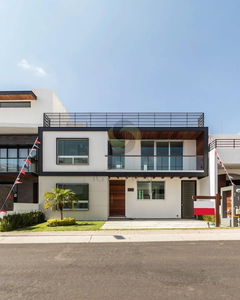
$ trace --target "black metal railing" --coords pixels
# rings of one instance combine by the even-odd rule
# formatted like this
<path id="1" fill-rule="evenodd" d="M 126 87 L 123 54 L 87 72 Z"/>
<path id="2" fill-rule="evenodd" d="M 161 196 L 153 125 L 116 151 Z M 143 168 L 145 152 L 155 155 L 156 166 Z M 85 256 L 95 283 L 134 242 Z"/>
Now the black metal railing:
<path id="1" fill-rule="evenodd" d="M 44 113 L 43 124 L 44 127 L 105 127 L 109 128 L 116 127 L 161 127 L 204 127 L 204 113 Z"/>
<path id="2" fill-rule="evenodd" d="M 211 142 L 210 141 L 209 147 L 209 151 L 210 151 L 214 149 L 221 148 L 232 148 L 230 149 L 240 148 L 240 139 L 216 139 Z"/>

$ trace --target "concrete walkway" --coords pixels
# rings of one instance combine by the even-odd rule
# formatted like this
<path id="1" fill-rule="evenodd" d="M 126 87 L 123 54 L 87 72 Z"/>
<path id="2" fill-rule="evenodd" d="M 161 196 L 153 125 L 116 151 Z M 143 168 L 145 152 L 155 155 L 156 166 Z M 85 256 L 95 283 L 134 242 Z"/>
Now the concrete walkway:
<path id="1" fill-rule="evenodd" d="M 44 243 L 108 243 L 131 242 L 160 242 L 183 241 L 187 242 L 206 241 L 219 241 L 240 240 L 240 228 L 235 229 L 217 229 L 195 230 L 129 230 L 85 231 L 65 232 L 67 231 L 57 232 L 18 232 L 0 233 L 0 244 L 21 244 Z"/>
<path id="2" fill-rule="evenodd" d="M 101 229 L 155 229 L 175 229 L 180 228 L 178 229 L 193 228 L 191 229 L 200 228 L 208 228 L 207 222 L 201 220 L 191 219 L 167 219 L 145 220 L 139 220 L 135 219 L 133 220 L 110 220 L 105 223 L 102 227 Z"/>

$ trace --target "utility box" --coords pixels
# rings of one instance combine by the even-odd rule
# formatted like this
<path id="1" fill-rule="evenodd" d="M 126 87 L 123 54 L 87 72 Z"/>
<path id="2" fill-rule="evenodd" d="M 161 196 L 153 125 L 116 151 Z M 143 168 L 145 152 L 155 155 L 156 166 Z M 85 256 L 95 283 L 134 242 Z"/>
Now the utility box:
<path id="1" fill-rule="evenodd" d="M 229 186 L 221 188 L 221 223 L 224 225 L 232 227 L 237 227 L 238 225 L 238 218 L 240 218 L 240 187 L 239 185 L 237 186 Z"/>
<path id="2" fill-rule="evenodd" d="M 236 207 L 235 214 L 238 215 L 240 215 L 240 209 L 239 208 L 237 209 Z M 239 217 L 240 217 L 240 216 L 239 216 Z"/>

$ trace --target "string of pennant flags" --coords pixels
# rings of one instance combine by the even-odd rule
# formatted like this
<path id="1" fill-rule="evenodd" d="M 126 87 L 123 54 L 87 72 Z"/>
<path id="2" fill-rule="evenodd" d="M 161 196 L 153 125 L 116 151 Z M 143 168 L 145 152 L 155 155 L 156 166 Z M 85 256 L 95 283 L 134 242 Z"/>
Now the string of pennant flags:
<path id="1" fill-rule="evenodd" d="M 230 182 L 231 182 L 232 186 L 236 186 L 235 185 L 232 180 L 233 178 L 234 177 L 230 176 L 221 159 L 217 151 L 215 149 L 215 154 L 219 162 L 219 163 L 222 167 L 223 168 L 225 173 L 228 177 Z"/>
<path id="2" fill-rule="evenodd" d="M 230 183 L 231 181 L 232 186 L 236 186 L 235 185 L 232 180 L 233 178 L 234 177 L 230 176 L 220 157 L 219 152 L 218 154 L 217 150 L 215 150 L 215 155 L 218 160 L 220 165 L 221 165 L 224 170 L 224 173 L 228 176 Z M 213 139 L 209 136 L 208 135 L 209 139 L 209 142 L 212 142 Z"/>
<path id="3" fill-rule="evenodd" d="M 22 183 L 20 180 L 21 180 L 20 176 L 22 175 L 26 175 L 24 168 L 28 165 L 26 164 L 31 164 L 30 158 L 32 157 L 32 152 L 36 151 L 40 142 L 38 141 L 38 137 L 37 137 L 25 161 L 12 186 L 7 196 L 0 209 L 0 212 L 4 212 L 7 213 L 7 211 L 3 209 L 4 205 L 6 204 L 8 200 L 13 200 L 11 193 L 12 193 L 15 186 Z"/>

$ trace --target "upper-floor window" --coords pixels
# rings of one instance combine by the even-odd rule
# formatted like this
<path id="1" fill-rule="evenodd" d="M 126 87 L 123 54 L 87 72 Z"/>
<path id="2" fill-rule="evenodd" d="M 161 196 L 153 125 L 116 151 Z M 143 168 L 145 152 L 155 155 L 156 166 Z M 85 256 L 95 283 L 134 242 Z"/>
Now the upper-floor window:
<path id="1" fill-rule="evenodd" d="M 141 169 L 144 170 L 183 170 L 183 142 L 179 141 L 170 142 L 166 141 L 161 142 L 147 141 L 141 141 Z"/>
<path id="2" fill-rule="evenodd" d="M 57 139 L 57 162 L 58 164 L 75 165 L 87 165 L 89 162 L 89 140 L 87 139 Z"/>
<path id="3" fill-rule="evenodd" d="M 154 141 L 141 141 L 141 169 L 144 170 L 154 170 Z"/>
<path id="4" fill-rule="evenodd" d="M 125 165 L 125 141 L 114 140 L 110 140 L 108 143 L 108 155 L 109 153 L 108 159 L 108 163 L 109 169 L 124 169 Z"/>
<path id="5" fill-rule="evenodd" d="M 156 144 L 157 164 L 157 169 L 160 170 L 182 170 L 183 168 L 183 142 L 179 142 L 175 141 L 177 142 L 157 142 Z"/>
<path id="6" fill-rule="evenodd" d="M 29 101 L 17 101 L 13 102 L 7 101 L 9 102 L 0 102 L 0 108 L 22 108 L 31 107 L 31 102 Z"/>

